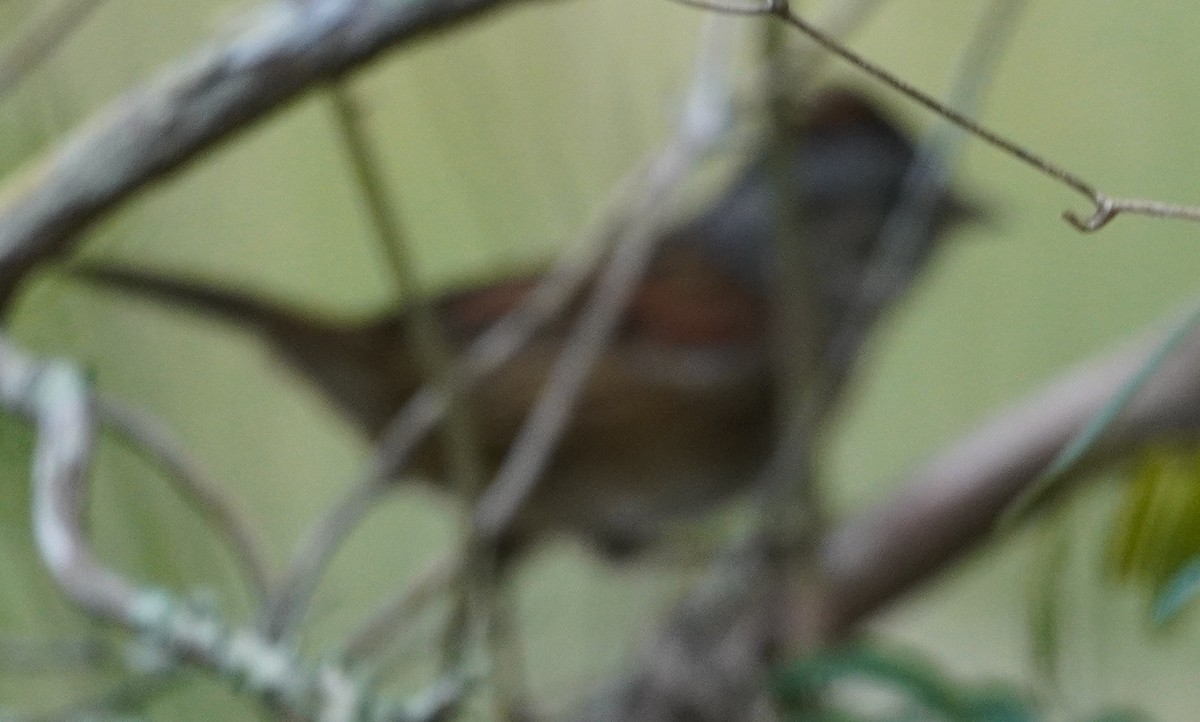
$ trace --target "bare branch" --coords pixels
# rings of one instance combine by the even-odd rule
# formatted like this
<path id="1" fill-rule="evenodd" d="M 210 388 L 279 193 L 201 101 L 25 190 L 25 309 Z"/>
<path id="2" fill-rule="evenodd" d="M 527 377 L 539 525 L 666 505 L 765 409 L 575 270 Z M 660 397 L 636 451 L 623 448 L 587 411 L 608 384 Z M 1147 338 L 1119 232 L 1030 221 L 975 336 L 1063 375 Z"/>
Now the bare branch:
<path id="1" fill-rule="evenodd" d="M 563 432 L 594 363 L 603 351 L 651 257 L 661 212 L 669 195 L 703 152 L 703 147 L 685 136 L 672 142 L 648 173 L 642 196 L 629 213 L 630 225 L 623 232 L 613 257 L 600 276 L 595 289 L 550 373 L 548 381 L 495 477 L 481 496 L 475 511 L 475 527 L 484 539 L 494 541 L 508 531 L 510 524 L 538 483 Z"/>
<path id="2" fill-rule="evenodd" d="M 314 85 L 340 76 L 369 61 L 394 44 L 410 42 L 498 7 L 514 4 L 516 0 L 329 0 L 298 5 L 274 4 L 258 24 L 227 43 L 204 50 L 173 71 L 119 99 L 60 145 L 55 153 L 0 191 L 0 313 L 8 308 L 21 282 L 34 266 L 70 251 L 83 231 L 102 214 L 149 183 L 177 169 L 209 147 L 292 100 Z"/>
<path id="3" fill-rule="evenodd" d="M 135 449 L 163 468 L 174 488 L 230 546 L 235 558 L 243 569 L 257 599 L 265 599 L 269 589 L 270 573 L 263 546 L 254 528 L 236 509 L 219 484 L 167 429 L 163 423 L 146 412 L 107 395 L 97 394 L 94 400 L 96 412 L 101 421 L 129 441 Z"/>
<path id="4" fill-rule="evenodd" d="M 672 0 L 682 5 L 731 15 L 773 15 L 805 35 L 830 52 L 974 136 L 1006 153 L 1045 175 L 1051 177 L 1087 198 L 1094 206 L 1092 214 L 1085 217 L 1070 211 L 1063 212 L 1063 218 L 1080 232 L 1090 232 L 1099 230 L 1120 214 L 1127 213 L 1163 218 L 1172 218 L 1200 222 L 1200 207 L 1174 204 L 1159 201 L 1112 197 L 1065 168 L 980 124 L 849 48 L 832 35 L 823 31 L 794 12 L 787 0 L 768 0 L 751 4 L 718 0 Z"/>
<path id="5" fill-rule="evenodd" d="M 680 184 L 723 134 L 727 126 L 732 92 L 728 77 L 731 47 L 729 26 L 710 26 L 700 49 L 687 101 L 672 136 L 647 166 L 630 203 L 621 211 L 621 224 L 612 257 L 598 275 L 596 282 L 557 358 L 539 395 L 490 484 L 481 494 L 474 511 L 474 528 L 480 538 L 490 543 L 500 539 L 537 486 L 567 426 L 590 372 L 611 338 L 655 251 L 664 212 Z"/>
<path id="6" fill-rule="evenodd" d="M 844 631 L 866 616 L 950 565 L 967 551 L 988 539 L 1005 511 L 1061 451 L 1160 350 L 1168 334 L 1158 332 L 1121 351 L 1068 372 L 1025 401 L 981 424 L 978 429 L 929 461 L 909 478 L 904 492 L 843 525 L 826 539 L 822 550 L 832 588 L 825 610 L 831 617 L 829 628 Z M 1171 434 L 1196 434 L 1200 421 L 1200 329 L 1193 327 L 1128 403 L 1089 455 L 1091 464 L 1129 447 Z"/>
<path id="7" fill-rule="evenodd" d="M 382 603 L 342 644 L 342 652 L 334 656 L 349 665 L 375 657 L 392 642 L 398 631 L 421 610 L 428 606 L 438 596 L 446 591 L 461 573 L 463 561 L 461 554 L 451 553 L 446 556 L 439 558 L 413 581 L 405 585 Z"/>
<path id="8" fill-rule="evenodd" d="M 33 519 L 36 544 L 52 577 L 69 598 L 95 616 L 129 624 L 135 621 L 139 589 L 99 563 L 84 535 L 86 490 L 85 477 L 90 466 L 95 438 L 95 416 L 91 394 L 80 371 L 68 362 L 56 361 L 43 364 L 24 356 L 18 349 L 0 339 L 0 377 L 29 375 L 18 395 L 0 401 L 11 407 L 20 409 L 34 420 L 37 430 L 33 469 Z"/>
<path id="9" fill-rule="evenodd" d="M 310 666 L 289 649 L 251 630 L 227 626 L 215 613 L 180 602 L 165 592 L 139 586 L 99 562 L 86 536 L 83 510 L 95 427 L 91 392 L 80 370 L 67 362 L 34 360 L 0 336 L 0 406 L 32 418 L 38 427 L 33 467 L 34 528 L 39 551 L 57 586 L 74 602 L 96 618 L 141 633 L 160 644 L 166 659 L 190 662 L 234 681 L 242 688 L 257 693 L 274 706 L 305 719 L 346 719 L 349 711 L 369 711 L 363 719 L 400 721 L 433 720 L 462 693 L 459 680 L 437 684 L 425 698 L 405 705 L 382 699 L 368 684 L 331 665 Z"/>
<path id="10" fill-rule="evenodd" d="M 438 437 L 445 454 L 447 482 L 461 500 L 463 546 L 472 554 L 472 547 L 465 543 L 470 533 L 470 512 L 484 480 L 480 448 L 465 399 L 454 393 L 450 352 L 439 319 L 420 285 L 405 234 L 401 231 L 400 213 L 393 202 L 354 95 L 344 84 L 335 84 L 330 90 L 339 129 L 358 184 L 370 214 L 381 247 L 388 259 L 400 292 L 407 298 L 409 311 L 405 316 L 405 329 L 415 361 L 426 383 L 443 391 L 447 399 L 445 418 Z M 479 626 L 477 617 L 489 618 L 493 596 L 483 589 L 481 575 L 463 573 L 456 581 L 458 613 L 452 614 L 445 633 L 442 671 L 447 672 L 460 668 L 468 649 L 469 630 Z M 503 658 L 507 645 L 493 645 L 486 650 L 491 657 L 487 666 L 492 671 L 515 666 Z M 498 699 L 516 699 L 522 693 L 503 684 L 504 675 L 493 675 L 493 685 Z M 475 569 L 484 560 L 468 560 L 463 569 Z"/>
<path id="11" fill-rule="evenodd" d="M 1145 199 L 1113 198 L 1102 192 L 1093 190 L 1091 199 L 1096 206 L 1092 216 L 1084 217 L 1071 211 L 1064 212 L 1063 217 L 1072 225 L 1082 232 L 1090 232 L 1100 229 L 1117 216 L 1123 213 L 1142 215 L 1161 218 L 1169 218 L 1200 222 L 1200 208 Z"/>
<path id="12" fill-rule="evenodd" d="M 279 586 L 263 608 L 259 625 L 265 635 L 272 639 L 280 639 L 284 633 L 299 624 L 326 566 L 341 543 L 368 513 L 378 508 L 378 503 L 391 488 L 384 477 L 374 476 L 363 483 L 356 483 L 341 497 L 321 514 L 317 521 L 309 527 L 294 548 L 291 562 Z"/>
<path id="13" fill-rule="evenodd" d="M 939 121 L 928 130 L 917 146 L 913 161 L 903 178 L 899 197 L 883 226 L 874 252 L 826 353 L 833 360 L 830 367 L 841 373 L 848 373 L 853 365 L 851 361 L 872 328 L 872 323 L 906 286 L 922 257 L 929 252 L 929 238 L 939 215 L 937 206 L 948 185 L 952 162 L 960 156 L 966 133 L 947 121 Z M 1025 5 L 1025 0 L 993 0 L 977 24 L 974 35 L 958 63 L 948 103 L 974 114 L 982 104 L 983 96 Z M 836 378 L 832 386 L 841 385 Z"/>

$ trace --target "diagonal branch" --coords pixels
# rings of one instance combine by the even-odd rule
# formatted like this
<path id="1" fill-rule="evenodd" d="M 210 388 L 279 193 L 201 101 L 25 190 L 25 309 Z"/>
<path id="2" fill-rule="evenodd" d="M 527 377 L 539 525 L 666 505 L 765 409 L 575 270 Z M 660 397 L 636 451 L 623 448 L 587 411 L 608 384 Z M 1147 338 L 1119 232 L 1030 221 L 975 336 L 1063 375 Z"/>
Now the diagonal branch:
<path id="1" fill-rule="evenodd" d="M 880 607 L 950 566 L 969 550 L 990 539 L 1001 527 L 1007 510 L 1067 445 L 1157 355 L 1166 335 L 1160 331 L 1114 353 L 1068 371 L 1036 394 L 985 421 L 978 429 L 947 448 L 910 476 L 904 491 L 845 524 L 825 539 L 823 554 L 832 588 L 826 611 L 831 617 L 828 628 L 844 631 Z M 1125 449 L 1168 435 L 1196 433 L 1200 425 L 1200 330 L 1194 324 L 1117 416 L 1087 457 L 1092 465 Z"/>
<path id="2" fill-rule="evenodd" d="M 225 44 L 209 47 L 157 80 L 116 100 L 28 173 L 0 190 L 0 315 L 7 309 L 25 276 L 39 264 L 70 251 L 82 231 L 117 204 L 146 185 L 181 167 L 207 148 L 289 102 L 314 85 L 346 73 L 366 63 L 391 46 L 418 39 L 501 6 L 514 4 L 514 0 L 326 0 L 301 4 L 276 4 L 263 11 L 260 22 Z"/>

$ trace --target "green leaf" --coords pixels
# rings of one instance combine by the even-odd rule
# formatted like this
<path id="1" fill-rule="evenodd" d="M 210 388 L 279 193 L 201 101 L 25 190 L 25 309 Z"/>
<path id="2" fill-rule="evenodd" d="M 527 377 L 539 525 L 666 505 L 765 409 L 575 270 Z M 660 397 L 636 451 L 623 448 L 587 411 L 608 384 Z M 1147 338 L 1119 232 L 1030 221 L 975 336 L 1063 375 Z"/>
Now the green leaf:
<path id="1" fill-rule="evenodd" d="M 1112 711 L 1103 713 L 1099 716 L 1090 719 L 1088 722 L 1148 722 L 1149 718 L 1140 713 L 1126 710 Z"/>
<path id="2" fill-rule="evenodd" d="M 905 705 L 905 714 L 873 718 L 890 722 L 943 720 L 947 722 L 1034 722 L 1037 718 L 1022 697 L 1015 691 L 1002 688 L 990 688 L 983 692 L 959 685 L 943 676 L 933 667 L 913 655 L 890 652 L 868 647 L 850 647 L 821 653 L 792 664 L 775 676 L 774 689 L 783 707 L 791 712 L 790 720 L 831 720 L 856 719 L 843 710 L 815 706 L 823 690 L 833 683 L 860 683 L 880 686 L 899 695 Z"/>
<path id="3" fill-rule="evenodd" d="M 1200 322 L 1200 305 L 1189 312 L 1184 321 L 1174 328 L 1136 372 L 1117 391 L 1111 398 L 1060 451 L 1046 468 L 1007 508 L 998 523 L 1002 528 L 1009 526 L 1026 514 L 1075 470 L 1079 463 L 1091 450 L 1137 393 L 1158 371 L 1170 355 Z"/>
<path id="4" fill-rule="evenodd" d="M 1035 566 L 1031 574 L 1032 583 L 1029 589 L 1029 631 L 1033 662 L 1037 670 L 1052 686 L 1057 685 L 1059 676 L 1059 660 L 1061 644 L 1061 627 L 1063 592 L 1062 580 L 1066 570 L 1071 538 L 1062 509 L 1056 511 L 1041 525 Z"/>
<path id="5" fill-rule="evenodd" d="M 1181 568 L 1164 586 L 1155 598 L 1152 607 L 1152 615 L 1156 624 L 1164 625 L 1174 620 L 1200 593 L 1200 558 L 1195 558 Z"/>
<path id="6" fill-rule="evenodd" d="M 1037 714 L 1026 699 L 1014 690 L 1006 688 L 996 688 L 996 689 L 978 693 L 967 704 L 967 718 L 976 722 L 1036 722 L 1043 717 Z"/>
<path id="7" fill-rule="evenodd" d="M 1144 587 L 1152 597 L 1151 614 L 1156 624 L 1166 624 L 1175 618 L 1194 598 L 1200 585 L 1200 448 L 1195 445 L 1162 444 L 1145 448 L 1131 480 L 1124 501 L 1118 508 L 1110 538 L 1108 566 L 1111 574 L 1119 581 Z"/>

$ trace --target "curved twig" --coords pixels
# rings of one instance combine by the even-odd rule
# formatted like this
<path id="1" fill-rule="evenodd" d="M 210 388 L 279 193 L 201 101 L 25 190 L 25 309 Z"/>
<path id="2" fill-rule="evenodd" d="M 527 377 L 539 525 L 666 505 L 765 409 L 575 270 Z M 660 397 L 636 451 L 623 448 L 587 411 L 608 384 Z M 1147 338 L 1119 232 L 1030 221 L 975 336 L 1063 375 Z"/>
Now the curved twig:
<path id="1" fill-rule="evenodd" d="M 1064 211 L 1063 218 L 1080 232 L 1093 232 L 1105 226 L 1120 214 L 1127 213 L 1162 218 L 1172 218 L 1200 222 L 1200 207 L 1175 204 L 1152 200 L 1115 198 L 1099 190 L 1081 177 L 980 124 L 842 44 L 839 40 L 815 26 L 794 12 L 788 0 L 767 0 L 750 5 L 714 0 L 672 0 L 682 5 L 731 15 L 767 15 L 776 17 L 810 38 L 820 46 L 974 136 L 1070 188 L 1088 199 L 1095 206 L 1092 214 L 1086 217 L 1071 211 Z"/>
<path id="2" fill-rule="evenodd" d="M 287 630 L 295 629 L 302 617 L 328 563 L 342 543 L 368 513 L 378 508 L 378 501 L 393 488 L 384 476 L 375 475 L 361 483 L 356 483 L 333 504 L 326 508 L 315 523 L 310 526 L 294 547 L 291 561 L 278 587 L 263 608 L 259 625 L 264 635 L 271 639 L 281 639 Z"/>
<path id="3" fill-rule="evenodd" d="M 1170 218 L 1193 221 L 1200 221 L 1200 208 L 1154 200 L 1118 198 L 1113 198 L 1102 192 L 1093 189 L 1091 197 L 1095 209 L 1091 216 L 1084 217 L 1071 211 L 1065 211 L 1062 218 L 1082 232 L 1091 232 L 1101 228 L 1122 213 L 1136 214 L 1160 218 Z"/>
<path id="4" fill-rule="evenodd" d="M 35 360 L 0 336 L 0 405 L 35 420 L 37 431 L 32 474 L 34 528 L 38 550 L 55 583 L 72 601 L 97 618 L 140 633 L 159 645 L 168 659 L 192 663 L 235 681 L 242 688 L 260 695 L 275 707 L 305 719 L 350 719 L 367 721 L 424 722 L 440 718 L 440 713 L 460 696 L 462 683 L 454 681 L 436 684 L 425 697 L 405 705 L 382 699 L 369 684 L 330 664 L 315 667 L 304 662 L 291 649 L 250 630 L 230 626 L 212 612 L 183 603 L 167 593 L 138 585 L 100 562 L 87 537 L 84 511 L 91 454 L 95 435 L 93 396 L 80 369 L 68 362 Z"/>
<path id="5" fill-rule="evenodd" d="M 165 425 L 145 411 L 105 394 L 97 394 L 94 400 L 96 412 L 101 421 L 130 442 L 136 450 L 163 468 L 175 489 L 228 544 L 246 575 L 257 599 L 265 599 L 270 587 L 270 570 L 262 544 L 252 525 L 240 515 L 220 487 L 196 459 L 166 429 Z"/>
<path id="6" fill-rule="evenodd" d="M 350 667 L 375 657 L 392 642 L 399 630 L 418 613 L 448 589 L 461 573 L 463 558 L 461 554 L 451 553 L 435 560 L 433 564 L 391 595 L 352 632 L 341 645 L 341 652 L 334 656 Z"/>

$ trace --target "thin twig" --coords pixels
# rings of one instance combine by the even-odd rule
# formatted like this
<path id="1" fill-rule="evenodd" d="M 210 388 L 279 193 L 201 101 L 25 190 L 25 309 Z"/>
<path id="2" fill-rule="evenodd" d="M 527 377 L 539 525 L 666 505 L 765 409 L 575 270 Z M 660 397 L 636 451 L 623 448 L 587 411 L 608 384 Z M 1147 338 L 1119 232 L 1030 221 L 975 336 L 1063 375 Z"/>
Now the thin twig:
<path id="1" fill-rule="evenodd" d="M 1012 503 L 998 523 L 998 527 L 1008 527 L 1024 517 L 1040 502 L 1072 473 L 1101 440 L 1142 387 L 1153 379 L 1163 364 L 1171 357 L 1177 346 L 1189 338 L 1200 324 L 1200 304 L 1163 340 L 1161 345 L 1112 397 L 1062 449 L 1050 464 Z"/>
<path id="2" fill-rule="evenodd" d="M 303 614 L 314 588 L 313 570 L 320 570 L 377 500 L 393 488 L 388 482 L 404 468 L 410 456 L 446 413 L 446 394 L 427 386 L 416 393 L 383 429 L 360 476 L 352 482 L 341 499 L 329 507 L 295 548 L 293 560 L 277 592 L 273 610 L 265 612 L 271 618 Z M 597 266 L 601 251 L 611 244 L 610 240 L 640 188 L 648 166 L 664 151 L 660 149 L 621 181 L 581 235 L 560 256 L 554 266 L 518 305 L 474 340 L 454 365 L 454 387 L 464 394 L 483 379 L 515 357 L 545 324 L 559 316 Z"/>
<path id="3" fill-rule="evenodd" d="M 330 84 L 328 91 L 339 134 L 354 177 L 370 217 L 378 247 L 384 256 L 399 293 L 408 296 L 407 302 L 422 318 L 422 324 L 435 325 L 429 305 L 419 291 L 415 266 L 411 258 L 405 233 L 401 227 L 400 216 L 379 166 L 378 153 L 372 146 L 359 102 L 345 82 Z M 423 356 L 438 356 L 443 352 L 436 348 L 424 348 L 437 344 L 426 337 L 436 333 L 427 329 L 422 332 L 413 331 L 414 341 L 422 345 L 418 352 Z"/>
<path id="4" fill-rule="evenodd" d="M 1090 445 L 1085 463 L 1093 464 L 1129 448 L 1155 440 L 1200 432 L 1200 378 L 1194 371 L 1200 364 L 1200 329 L 1178 317 L 1169 322 L 1170 332 L 1154 331 L 1131 344 L 1064 373 L 1040 391 L 985 420 L 966 437 L 946 447 L 904 481 L 886 484 L 904 490 L 845 523 L 826 538 L 822 553 L 833 586 L 825 609 L 831 630 L 843 633 L 869 614 L 948 567 L 969 549 L 995 538 L 995 531 L 1013 502 L 1040 478 L 1069 442 L 1112 402 L 1114 394 L 1130 387 L 1128 381 L 1152 366 L 1155 370 L 1123 404 L 1099 441 Z M 1187 333 L 1166 343 L 1183 328 Z"/>
<path id="5" fill-rule="evenodd" d="M 773 399 L 776 409 L 772 450 L 754 487 L 757 491 L 757 528 L 762 539 L 756 550 L 767 573 L 764 585 L 780 596 L 789 590 L 817 590 L 823 583 L 816 571 L 816 550 L 827 516 L 823 491 L 815 465 L 815 448 L 822 419 L 812 401 L 821 382 L 822 348 L 815 331 L 823 326 L 824 307 L 817 248 L 829 239 L 810 237 L 811 226 L 796 198 L 812 189 L 801 189 L 789 136 L 795 123 L 793 104 L 808 91 L 812 72 L 794 62 L 783 26 L 769 22 L 761 27 L 760 49 L 766 74 L 764 94 L 772 141 L 784 150 L 767 154 L 764 163 L 771 246 L 776 274 L 771 283 L 771 322 Z M 795 615 L 779 625 L 788 627 L 789 645 L 801 654 L 815 649 L 821 634 L 808 620 Z"/>
<path id="6" fill-rule="evenodd" d="M 762 566 L 771 571 L 776 591 L 820 597 L 824 582 L 817 561 L 817 547 L 829 521 L 815 450 L 832 401 L 843 380 L 837 374 L 836 358 L 829 353 L 832 344 L 819 344 L 812 332 L 826 325 L 826 301 L 820 297 L 814 250 L 823 239 L 807 237 L 809 220 L 793 201 L 802 190 L 795 187 L 794 159 L 777 153 L 768 157 L 766 168 L 772 188 L 771 218 L 777 264 L 774 303 L 774 325 L 777 420 L 774 449 L 755 488 L 759 489 L 759 526 L 764 542 L 757 552 L 766 555 Z M 798 112 L 804 112 L 805 95 L 829 54 L 809 42 L 794 48 L 785 41 L 797 37 L 780 24 L 772 23 L 763 26 L 761 42 L 765 71 L 764 96 L 776 137 L 786 138 Z M 792 608 L 800 611 L 780 621 L 790 651 L 803 653 L 823 644 L 824 633 L 816 616 L 802 613 L 810 606 L 798 601 Z M 832 4 L 823 23 L 829 36 L 841 38 L 853 31 L 879 4 L 878 0 L 851 1 Z"/>
<path id="7" fill-rule="evenodd" d="M 881 230 L 876 250 L 859 282 L 851 305 L 839 324 L 828 351 L 832 373 L 847 373 L 874 320 L 883 310 L 911 281 L 916 268 L 930 251 L 929 241 L 936 237 L 939 217 L 949 196 L 946 191 L 952 163 L 959 155 L 966 136 L 961 128 L 942 120 L 930 128 L 917 146 L 910 166 L 902 179 L 900 193 Z M 948 98 L 948 104 L 974 114 L 978 113 L 986 87 L 1003 55 L 1002 51 L 1015 30 L 1017 21 L 1026 4 L 1025 0 L 994 0 L 979 19 L 974 36 L 967 44 Z M 831 386 L 836 387 L 840 380 L 835 378 Z"/>
<path id="8" fill-rule="evenodd" d="M 505 534 L 538 485 L 567 426 L 590 372 L 609 342 L 652 257 L 664 211 L 681 182 L 724 132 L 728 124 L 713 119 L 729 112 L 731 90 L 726 80 L 730 48 L 723 35 L 730 29 L 722 27 L 711 30 L 699 54 L 688 101 L 673 136 L 648 167 L 631 204 L 625 209 L 623 225 L 611 259 L 602 271 L 554 363 L 541 392 L 494 477 L 481 496 L 474 513 L 474 527 L 480 538 L 493 544 Z"/>
<path id="9" fill-rule="evenodd" d="M 291 562 L 270 601 L 263 609 L 259 626 L 265 636 L 271 639 L 282 639 L 286 632 L 297 628 L 326 566 L 341 543 L 368 513 L 378 508 L 378 502 L 392 487 L 383 478 L 375 477 L 371 483 L 354 485 L 335 503 L 323 511 L 317 522 L 309 527 L 294 548 Z"/>
<path id="10" fill-rule="evenodd" d="M 462 562 L 461 555 L 452 553 L 437 560 L 413 581 L 406 584 L 389 598 L 354 631 L 350 633 L 342 644 L 342 651 L 334 656 L 349 666 L 353 666 L 370 657 L 378 655 L 383 648 L 391 644 L 396 634 L 420 611 L 429 605 L 436 597 L 445 592 L 460 573 Z"/>
<path id="11" fill-rule="evenodd" d="M 606 346 L 651 257 L 661 212 L 668 196 L 696 161 L 698 148 L 687 140 L 671 144 L 648 175 L 642 200 L 630 211 L 630 225 L 624 232 L 613 257 L 603 272 L 577 323 L 555 363 L 540 397 L 529 414 L 495 477 L 481 496 L 475 514 L 475 526 L 482 538 L 495 542 L 508 531 L 513 520 L 537 485 L 570 418 L 576 402 L 594 364 Z"/>
<path id="12" fill-rule="evenodd" d="M 90 13 L 105 0 L 61 0 L 53 4 L 42 6 L 36 15 L 32 18 L 17 32 L 15 40 L 0 51 L 0 98 L 7 93 L 60 46 L 70 34 L 78 28 Z"/>
<path id="13" fill-rule="evenodd" d="M 141 590 L 99 562 L 85 536 L 86 474 L 90 468 L 95 440 L 95 415 L 93 398 L 80 370 L 66 361 L 54 361 L 43 364 L 29 360 L 35 375 L 19 402 L 25 402 L 28 414 L 35 420 L 37 432 L 33 469 L 33 518 L 35 539 L 49 574 L 70 599 L 94 616 L 131 625 L 137 622 L 136 609 Z M 9 356 L 10 363 L 0 359 L 0 366 L 13 366 L 11 360 L 20 358 L 20 352 L 14 346 L 0 347 L 0 356 Z"/>
<path id="14" fill-rule="evenodd" d="M 473 431 L 465 397 L 454 390 L 449 350 L 434 310 L 421 288 L 406 240 L 400 228 L 399 214 L 393 203 L 377 161 L 379 153 L 371 147 L 358 104 L 349 89 L 342 84 L 334 84 L 330 90 L 339 128 L 357 180 L 371 215 L 381 248 L 387 257 L 400 292 L 406 296 L 408 312 L 405 316 L 405 332 L 426 383 L 442 391 L 447 400 L 445 418 L 440 438 L 447 462 L 443 471 L 461 502 L 464 540 L 469 534 L 470 511 L 482 484 L 483 474 L 479 443 Z M 446 631 L 443 672 L 459 668 L 467 648 L 467 630 L 476 626 L 475 614 L 490 616 L 486 608 L 490 595 L 477 588 L 480 581 L 474 574 L 464 573 L 457 582 L 457 603 L 462 611 L 451 618 L 461 621 L 461 625 L 452 624 Z M 475 569 L 482 560 L 467 560 L 462 569 Z M 512 665 L 500 661 L 486 665 L 490 670 Z M 516 697 L 519 693 L 497 690 L 500 697 Z"/>
<path id="15" fill-rule="evenodd" d="M 0 637 L 0 670 L 25 674 L 41 674 L 49 672 L 109 670 L 115 668 L 125 661 L 111 640 L 100 637 L 40 639 L 4 635 Z"/>
<path id="16" fill-rule="evenodd" d="M 1018 159 L 1027 165 L 1067 186 L 1090 200 L 1094 206 L 1093 212 L 1086 217 L 1069 210 L 1062 214 L 1064 219 L 1079 231 L 1088 232 L 1099 230 L 1120 214 L 1127 213 L 1162 218 L 1172 218 L 1200 222 L 1200 207 L 1175 204 L 1155 200 L 1116 198 L 1105 193 L 1072 172 L 983 126 L 854 51 L 792 11 L 788 0 L 768 0 L 750 5 L 731 4 L 714 0 L 672 0 L 682 5 L 732 15 L 772 15 L 803 33 L 830 52 L 983 141 Z"/>
<path id="17" fill-rule="evenodd" d="M 175 490 L 228 545 L 258 600 L 266 599 L 270 586 L 270 572 L 263 545 L 252 524 L 244 518 L 224 492 L 221 486 L 166 428 L 165 424 L 144 411 L 106 394 L 97 394 L 95 400 L 96 413 L 100 421 L 128 440 L 135 450 L 162 467 Z"/>

